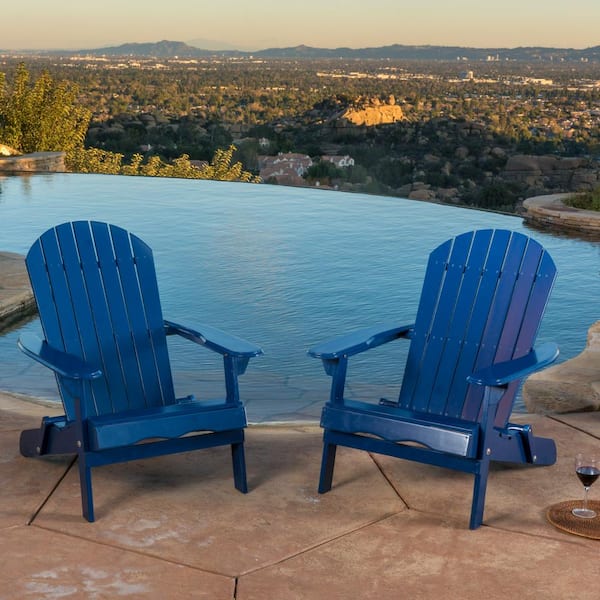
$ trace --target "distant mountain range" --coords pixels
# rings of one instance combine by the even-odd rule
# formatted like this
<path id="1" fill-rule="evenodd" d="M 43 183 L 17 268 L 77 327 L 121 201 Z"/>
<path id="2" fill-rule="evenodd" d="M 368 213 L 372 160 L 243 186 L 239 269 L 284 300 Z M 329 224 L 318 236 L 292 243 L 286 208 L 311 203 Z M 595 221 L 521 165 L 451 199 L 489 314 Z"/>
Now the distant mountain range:
<path id="1" fill-rule="evenodd" d="M 167 58 L 204 58 L 213 56 L 302 59 L 389 59 L 412 60 L 437 60 L 444 61 L 462 59 L 476 61 L 487 60 L 491 57 L 499 60 L 530 61 L 579 61 L 600 62 L 600 46 L 581 49 L 534 47 L 500 48 L 474 48 L 457 46 L 411 45 L 393 45 L 355 49 L 346 47 L 332 49 L 311 47 L 303 45 L 285 48 L 271 48 L 252 52 L 226 49 L 220 50 L 211 50 L 199 48 L 182 42 L 164 40 L 151 43 L 126 43 L 118 46 L 74 51 L 49 51 L 45 54 L 106 56 L 117 57 L 121 56 Z"/>

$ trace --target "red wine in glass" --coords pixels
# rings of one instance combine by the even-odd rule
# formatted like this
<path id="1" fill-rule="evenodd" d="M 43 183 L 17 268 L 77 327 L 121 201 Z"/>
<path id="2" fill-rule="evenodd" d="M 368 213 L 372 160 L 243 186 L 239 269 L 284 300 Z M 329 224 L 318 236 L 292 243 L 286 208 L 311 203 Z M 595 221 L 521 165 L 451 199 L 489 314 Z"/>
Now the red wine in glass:
<path id="1" fill-rule="evenodd" d="M 585 487 L 589 488 L 596 480 L 600 475 L 600 469 L 593 467 L 587 466 L 583 466 L 576 469 L 576 473 L 581 482 Z"/>
<path id="2" fill-rule="evenodd" d="M 582 453 L 578 453 L 575 458 L 575 469 L 577 476 L 584 487 L 584 498 L 582 507 L 577 507 L 572 510 L 572 514 L 578 517 L 585 518 L 594 518 L 597 513 L 588 507 L 588 495 L 589 489 L 593 483 L 597 480 L 600 475 L 600 458 L 594 455 Z"/>

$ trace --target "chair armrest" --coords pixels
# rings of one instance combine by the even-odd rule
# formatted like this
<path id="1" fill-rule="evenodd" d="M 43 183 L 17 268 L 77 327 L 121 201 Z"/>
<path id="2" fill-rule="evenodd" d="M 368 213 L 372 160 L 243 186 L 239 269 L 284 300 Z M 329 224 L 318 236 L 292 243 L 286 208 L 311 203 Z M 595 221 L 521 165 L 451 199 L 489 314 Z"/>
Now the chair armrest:
<path id="1" fill-rule="evenodd" d="M 475 372 L 467 377 L 468 382 L 474 384 L 497 387 L 506 385 L 512 381 L 523 378 L 535 372 L 540 370 L 554 362 L 560 353 L 557 344 L 550 342 L 540 345 L 536 350 L 535 348 L 525 356 L 496 364 Z"/>
<path id="2" fill-rule="evenodd" d="M 263 350 L 259 347 L 241 338 L 231 335 L 216 328 L 205 325 L 200 325 L 200 331 L 195 330 L 170 321 L 164 320 L 166 335 L 178 335 L 223 355 L 229 355 L 238 358 L 249 358 L 263 354 Z"/>
<path id="3" fill-rule="evenodd" d="M 24 333 L 19 338 L 17 344 L 20 350 L 24 352 L 26 355 L 52 370 L 62 377 L 73 379 L 80 379 L 89 380 L 94 379 L 102 375 L 101 369 L 89 364 L 77 357 L 57 349 L 51 346 L 34 334 L 30 333 Z"/>
<path id="4" fill-rule="evenodd" d="M 310 356 L 324 360 L 333 360 L 345 356 L 351 356 L 376 347 L 396 339 L 410 337 L 413 325 L 391 326 L 389 324 L 364 328 L 323 343 L 312 348 L 307 352 Z"/>

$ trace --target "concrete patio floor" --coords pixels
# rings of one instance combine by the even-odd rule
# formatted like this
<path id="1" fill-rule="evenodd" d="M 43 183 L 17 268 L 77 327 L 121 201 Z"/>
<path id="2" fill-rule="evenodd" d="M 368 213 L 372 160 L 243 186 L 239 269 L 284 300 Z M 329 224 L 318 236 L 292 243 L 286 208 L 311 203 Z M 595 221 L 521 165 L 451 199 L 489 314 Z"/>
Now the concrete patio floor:
<path id="1" fill-rule="evenodd" d="M 495 466 L 490 477 L 483 527 L 473 532 L 468 529 L 472 476 L 340 448 L 332 492 L 319 496 L 316 491 L 321 449 L 320 429 L 316 426 L 253 426 L 247 430 L 248 495 L 234 490 L 228 447 L 98 468 L 93 473 L 97 522 L 91 524 L 82 519 L 77 471 L 73 458 L 27 459 L 20 456 L 17 444 L 20 430 L 38 425 L 41 416 L 57 411 L 12 395 L 0 393 L 0 600 L 35 598 L 204 598 L 212 600 L 423 598 L 597 598 L 600 580 L 599 541 L 562 532 L 546 521 L 545 509 L 553 503 L 582 497 L 582 488 L 573 471 L 573 454 L 580 450 L 600 449 L 600 413 L 519 417 L 533 424 L 535 433 L 555 438 L 558 446 L 558 464 L 541 468 Z M 600 488 L 591 490 L 591 498 L 600 499 Z"/>

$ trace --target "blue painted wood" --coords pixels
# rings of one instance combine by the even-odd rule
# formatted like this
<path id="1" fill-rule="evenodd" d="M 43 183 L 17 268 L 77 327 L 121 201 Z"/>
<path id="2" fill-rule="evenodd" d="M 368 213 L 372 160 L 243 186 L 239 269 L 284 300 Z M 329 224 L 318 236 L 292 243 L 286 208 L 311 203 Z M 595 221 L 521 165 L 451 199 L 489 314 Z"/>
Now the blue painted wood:
<path id="1" fill-rule="evenodd" d="M 474 482 L 470 527 L 475 528 L 482 523 L 489 466 L 491 460 L 542 465 L 552 464 L 557 457 L 554 441 L 534 436 L 529 426 L 513 425 L 509 421 L 516 391 L 522 379 L 552 363 L 559 353 L 555 343 L 534 348 L 535 337 L 556 275 L 555 264 L 539 243 L 525 235 L 503 230 L 482 230 L 463 234 L 440 245 L 430 254 L 414 326 L 403 328 L 368 328 L 319 345 L 308 351 L 310 355 L 322 359 L 327 374 L 332 377 L 330 399 L 323 408 L 321 424 L 324 430 L 324 444 L 319 490 L 322 494 L 331 489 L 337 444 L 473 473 Z M 348 357 L 402 337 L 409 339 L 410 344 L 398 403 L 349 400 L 344 394 Z"/>
<path id="2" fill-rule="evenodd" d="M 243 429 L 247 425 L 245 409 L 239 397 L 238 376 L 245 372 L 249 359 L 262 353 L 258 346 L 209 326 L 197 330 L 163 320 L 152 252 L 142 240 L 120 228 L 106 223 L 81 221 L 59 225 L 47 231 L 34 243 L 27 256 L 26 263 L 39 311 L 45 340 L 31 334 L 22 335 L 18 343 L 20 350 L 55 372 L 65 411 L 65 416 L 43 419 L 40 429 L 22 431 L 20 445 L 23 456 L 76 453 L 78 457 L 83 515 L 89 522 L 94 520 L 91 469 L 98 465 L 230 444 L 235 488 L 247 492 Z M 223 355 L 226 398 L 201 402 L 190 396 L 178 400 L 174 392 L 166 335 L 177 334 Z"/>
<path id="3" fill-rule="evenodd" d="M 88 364 L 101 365 L 102 361 L 96 341 L 96 323 L 90 308 L 89 296 L 86 284 L 81 268 L 81 260 L 72 228 L 68 223 L 56 228 L 56 235 L 60 250 L 60 258 L 63 262 L 65 274 L 73 305 L 73 317 L 81 348 L 80 353 Z M 96 378 L 86 383 L 81 384 L 86 388 L 86 396 L 94 406 L 89 406 L 87 410 L 91 413 L 101 411 L 95 403 L 97 398 L 104 398 L 108 396 L 105 378 Z M 71 396 L 71 390 L 63 387 L 63 395 L 69 398 L 67 402 L 69 415 L 73 415 L 74 400 Z"/>
<path id="4" fill-rule="evenodd" d="M 145 300 L 146 295 L 152 297 L 157 289 L 154 276 L 150 277 L 151 283 L 147 283 L 138 272 L 137 263 L 147 257 L 151 257 L 151 251 L 146 245 L 139 257 L 134 253 L 129 234 L 120 228 L 111 227 L 110 231 L 125 309 L 130 330 L 130 337 L 135 359 L 143 387 L 143 394 L 134 395 L 129 407 L 139 408 L 136 398 L 141 398 L 146 406 L 159 406 L 172 403 L 175 395 L 171 383 L 166 386 L 162 384 L 157 366 L 161 362 L 168 364 L 168 355 L 163 327 L 151 337 L 148 310 Z M 155 345 L 159 346 L 163 351 L 158 357 Z M 162 313 L 158 310 L 157 320 L 162 321 Z M 148 294 L 148 285 L 152 286 Z"/>
<path id="5" fill-rule="evenodd" d="M 439 288 L 439 299 L 431 319 L 431 328 L 425 344 L 421 362 L 422 368 L 415 374 L 416 384 L 413 389 L 413 399 L 411 403 L 411 408 L 418 411 L 443 412 L 443 396 L 440 403 L 435 403 L 431 406 L 433 389 L 437 378 L 441 359 L 444 354 L 450 326 L 457 311 L 463 308 L 457 305 L 457 301 L 468 256 L 471 239 L 466 236 L 460 236 L 454 241 Z"/>
<path id="6" fill-rule="evenodd" d="M 84 279 L 88 297 L 90 312 L 93 316 L 94 326 L 94 334 L 85 340 L 87 353 L 100 363 L 105 376 L 104 381 L 91 386 L 86 396 L 89 400 L 90 404 L 87 408 L 89 414 L 103 414 L 111 412 L 122 402 L 117 396 L 124 394 L 125 385 L 119 359 L 114 345 L 113 328 L 108 305 L 105 299 L 105 291 L 99 267 L 94 241 L 89 223 L 85 222 L 76 222 L 72 224 L 65 224 L 65 228 L 71 226 L 76 242 L 82 274 Z M 73 413 L 66 407 L 68 417 L 74 418 Z M 66 405 L 66 398 L 63 393 L 62 398 Z"/>
<path id="7" fill-rule="evenodd" d="M 465 400 L 468 386 L 467 377 L 473 371 L 481 345 L 481 341 L 488 319 L 490 305 L 493 301 L 501 270 L 504 257 L 504 250 L 507 246 L 510 238 L 510 232 L 500 231 L 476 232 L 485 236 L 478 252 L 472 253 L 472 257 L 481 255 L 483 262 L 481 269 L 480 280 L 478 287 L 471 302 L 470 317 L 462 344 L 461 352 L 457 359 L 456 371 L 453 377 L 452 396 L 448 404 L 448 415 L 474 420 L 478 419 L 479 406 L 474 416 L 465 410 Z"/>
<path id="8" fill-rule="evenodd" d="M 240 358 L 249 358 L 260 355 L 262 351 L 259 347 L 245 340 L 213 327 L 203 324 L 195 329 L 178 324 L 171 321 L 164 321 L 167 335 L 177 334 L 189 340 L 207 347 L 209 349 L 223 355 L 230 355 Z"/>
<path id="9" fill-rule="evenodd" d="M 473 456 L 477 450 L 479 427 L 476 423 L 432 414 L 356 401 L 346 400 L 343 406 L 326 405 L 321 415 L 321 426 L 326 429 L 355 433 L 375 435 L 391 442 L 415 442 L 425 445 L 433 450 L 464 456 Z"/>
<path id="10" fill-rule="evenodd" d="M 165 326 L 160 303 L 160 298 L 153 257 L 150 248 L 136 236 L 132 235 L 130 237 L 135 259 L 135 263 L 141 285 L 149 335 L 156 358 L 157 371 L 163 396 L 167 398 L 164 403 L 172 402 L 174 397 L 172 375 L 169 367 L 170 363 L 166 338 Z"/>
<path id="11" fill-rule="evenodd" d="M 432 393 L 430 411 L 439 414 L 455 417 L 461 416 L 462 403 L 461 398 L 464 393 L 464 381 L 468 372 L 461 360 L 469 332 L 469 328 L 473 315 L 474 301 L 480 288 L 486 259 L 492 232 L 486 230 L 477 232 L 474 237 L 465 262 L 461 284 L 456 296 L 456 302 L 452 320 L 449 325 L 448 339 L 440 358 L 440 362 Z"/>
<path id="12" fill-rule="evenodd" d="M 405 369 L 408 376 L 404 378 L 400 392 L 399 401 L 400 406 L 413 409 L 414 392 L 418 381 L 418 375 L 421 371 L 424 363 L 423 358 L 431 332 L 433 317 L 439 301 L 439 282 L 442 281 L 447 267 L 453 241 L 449 240 L 430 254 L 422 290 Z"/>

